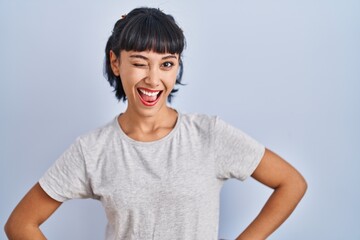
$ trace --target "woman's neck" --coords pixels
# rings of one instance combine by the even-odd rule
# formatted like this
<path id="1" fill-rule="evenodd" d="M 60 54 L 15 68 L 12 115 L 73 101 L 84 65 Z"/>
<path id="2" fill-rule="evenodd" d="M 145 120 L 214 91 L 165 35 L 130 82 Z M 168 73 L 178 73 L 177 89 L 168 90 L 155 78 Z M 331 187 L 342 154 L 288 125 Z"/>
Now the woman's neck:
<path id="1" fill-rule="evenodd" d="M 153 116 L 141 116 L 135 112 L 129 111 L 129 108 L 122 114 L 118 117 L 118 121 L 124 133 L 129 137 L 137 141 L 145 142 L 158 140 L 168 135 L 175 126 L 178 118 L 178 113 L 173 108 L 166 107 L 162 112 L 157 114 Z"/>

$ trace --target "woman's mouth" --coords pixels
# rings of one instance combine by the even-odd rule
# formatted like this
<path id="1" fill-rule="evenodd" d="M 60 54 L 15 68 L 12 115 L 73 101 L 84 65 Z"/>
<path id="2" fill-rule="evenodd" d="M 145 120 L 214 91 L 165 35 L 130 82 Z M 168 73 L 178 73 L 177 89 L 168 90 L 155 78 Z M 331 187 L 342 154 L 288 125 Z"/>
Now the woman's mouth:
<path id="1" fill-rule="evenodd" d="M 139 96 L 142 103 L 146 106 L 153 106 L 157 103 L 160 98 L 160 96 L 163 91 L 161 90 L 153 90 L 142 88 L 138 88 L 137 91 L 138 89 Z"/>

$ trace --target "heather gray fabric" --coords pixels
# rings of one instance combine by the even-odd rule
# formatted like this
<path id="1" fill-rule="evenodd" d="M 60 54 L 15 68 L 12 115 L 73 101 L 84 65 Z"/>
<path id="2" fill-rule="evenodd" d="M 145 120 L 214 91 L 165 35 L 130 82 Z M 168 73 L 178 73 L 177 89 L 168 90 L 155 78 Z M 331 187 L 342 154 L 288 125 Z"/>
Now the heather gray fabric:
<path id="1" fill-rule="evenodd" d="M 105 126 L 80 137 L 63 154 L 39 181 L 42 188 L 54 199 L 60 201 L 76 198 L 93 198 L 101 201 L 105 209 L 108 220 L 106 232 L 106 239 L 156 239 L 160 240 L 169 239 L 204 239 L 209 240 L 218 238 L 219 204 L 220 190 L 225 180 L 229 178 L 246 179 L 255 169 L 264 154 L 264 146 L 218 118 L 204 115 L 180 113 L 175 128 L 165 137 L 155 142 L 139 142 L 129 138 L 121 129 L 116 118 Z"/>

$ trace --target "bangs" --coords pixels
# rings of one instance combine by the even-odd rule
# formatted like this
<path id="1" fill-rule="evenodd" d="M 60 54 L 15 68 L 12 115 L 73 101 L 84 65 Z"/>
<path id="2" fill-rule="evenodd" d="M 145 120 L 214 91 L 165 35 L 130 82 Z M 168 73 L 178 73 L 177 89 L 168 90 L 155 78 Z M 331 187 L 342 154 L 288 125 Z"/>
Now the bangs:
<path id="1" fill-rule="evenodd" d="M 124 29 L 120 36 L 120 49 L 128 51 L 153 51 L 158 53 L 162 53 L 181 54 L 184 48 L 185 43 L 184 40 L 184 36 L 181 29 L 177 26 L 172 18 L 168 16 L 163 16 L 165 19 L 158 18 L 158 16 L 148 15 L 140 15 L 131 19 Z"/>

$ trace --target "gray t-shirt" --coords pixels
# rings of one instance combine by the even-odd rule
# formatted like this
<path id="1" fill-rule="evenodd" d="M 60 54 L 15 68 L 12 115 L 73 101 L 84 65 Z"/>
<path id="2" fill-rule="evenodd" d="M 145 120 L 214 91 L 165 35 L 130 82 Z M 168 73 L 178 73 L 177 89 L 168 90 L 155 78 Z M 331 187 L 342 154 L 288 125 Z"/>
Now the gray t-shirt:
<path id="1" fill-rule="evenodd" d="M 122 130 L 117 121 L 117 117 L 105 126 L 80 137 L 63 154 L 39 181 L 40 185 L 49 196 L 58 201 L 63 201 L 75 198 L 93 198 L 101 201 L 105 209 L 108 221 L 106 232 L 106 239 L 155 239 L 159 240 L 170 239 L 217 239 L 218 235 L 220 190 L 225 180 L 231 178 L 243 180 L 253 173 L 264 153 L 265 147 L 239 130 L 226 123 L 217 117 L 195 114 L 180 114 L 173 130 L 166 136 L 159 140 L 151 142 L 139 142 L 128 137 Z"/>

